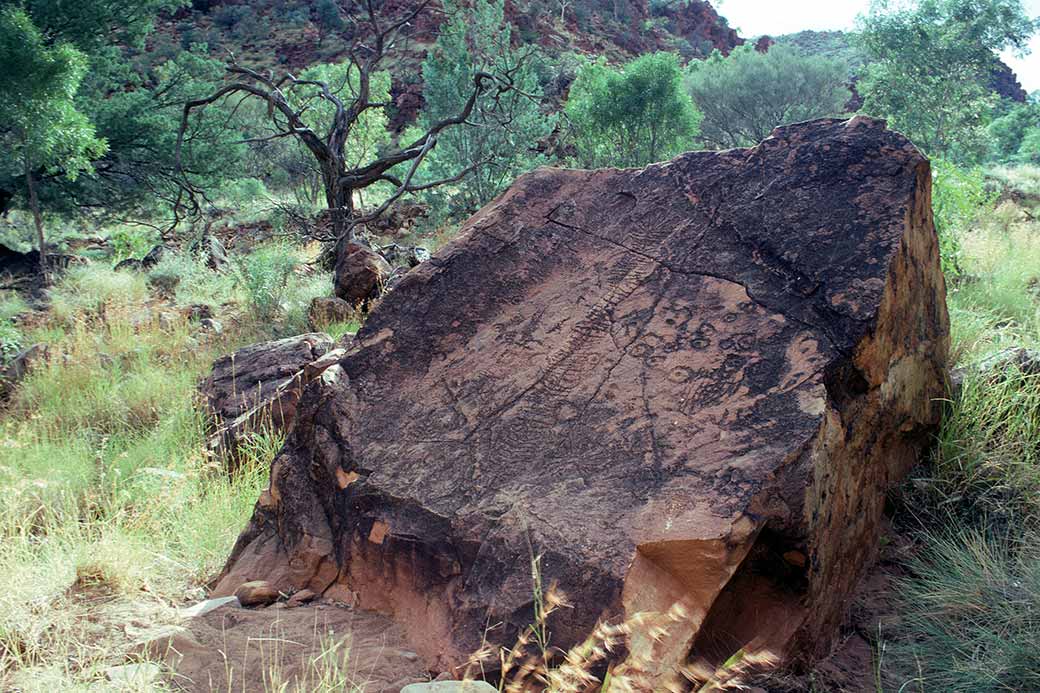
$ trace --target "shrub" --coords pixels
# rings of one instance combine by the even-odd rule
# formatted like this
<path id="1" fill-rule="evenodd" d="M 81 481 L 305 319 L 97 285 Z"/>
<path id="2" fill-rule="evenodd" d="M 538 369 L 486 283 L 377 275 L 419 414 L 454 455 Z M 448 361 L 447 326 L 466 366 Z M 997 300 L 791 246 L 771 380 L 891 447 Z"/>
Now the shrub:
<path id="1" fill-rule="evenodd" d="M 0 319 L 0 367 L 6 366 L 11 360 L 23 347 L 23 336 L 19 329 L 8 319 Z"/>
<path id="2" fill-rule="evenodd" d="M 686 86 L 698 108 L 704 113 L 700 139 L 710 147 L 723 148 L 751 146 L 766 138 L 777 126 L 840 114 L 851 96 L 847 86 L 849 66 L 841 61 L 804 54 L 797 48 L 787 45 L 775 45 L 766 53 L 759 53 L 751 43 L 735 48 L 727 57 L 715 50 L 707 60 L 691 62 L 687 69 Z"/>
<path id="3" fill-rule="evenodd" d="M 283 309 L 288 296 L 290 280 L 299 262 L 297 251 L 286 243 L 274 242 L 260 246 L 239 262 L 239 273 L 249 303 L 258 319 L 265 320 L 273 318 Z"/>
<path id="4" fill-rule="evenodd" d="M 153 248 L 160 240 L 159 234 L 152 229 L 130 226 L 118 228 L 109 235 L 108 239 L 113 249 L 114 259 L 118 261 L 127 258 L 140 258 Z"/>
<path id="5" fill-rule="evenodd" d="M 933 187 L 932 204 L 936 229 L 939 236 L 942 267 L 949 277 L 960 273 L 960 247 L 959 234 L 970 230 L 984 213 L 994 207 L 998 196 L 995 192 L 987 188 L 984 175 L 980 168 L 961 168 L 951 162 L 933 159 Z"/>
<path id="6" fill-rule="evenodd" d="M 587 65 L 581 69 L 571 88 L 565 111 L 575 129 L 575 140 L 579 163 L 585 166 L 639 166 L 669 158 L 691 147 L 694 136 L 698 133 L 702 116 L 682 87 L 682 75 L 676 55 L 662 53 L 640 56 L 617 71 L 602 62 Z"/>

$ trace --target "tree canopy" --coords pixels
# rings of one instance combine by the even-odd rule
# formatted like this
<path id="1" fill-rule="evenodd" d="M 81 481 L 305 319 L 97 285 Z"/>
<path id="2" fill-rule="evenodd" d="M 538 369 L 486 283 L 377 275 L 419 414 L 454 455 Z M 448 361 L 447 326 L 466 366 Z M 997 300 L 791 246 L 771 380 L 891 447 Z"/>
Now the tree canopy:
<path id="1" fill-rule="evenodd" d="M 443 212 L 472 213 L 492 199 L 519 175 L 544 162 L 546 158 L 537 152 L 538 143 L 552 133 L 556 118 L 541 112 L 543 94 L 535 72 L 535 55 L 532 49 L 512 49 L 511 30 L 504 14 L 504 0 L 478 0 L 467 6 L 456 0 L 447 0 L 444 7 L 449 19 L 442 24 L 438 38 L 423 65 L 425 107 L 419 117 L 419 127 L 424 128 L 452 113 L 472 89 L 472 74 L 483 72 L 504 76 L 512 87 L 508 93 L 482 93 L 466 125 L 444 132 L 426 167 L 426 177 L 439 178 L 465 167 L 475 167 L 465 184 L 450 193 L 452 201 Z M 430 195 L 444 197 L 444 191 L 431 191 Z"/>
<path id="2" fill-rule="evenodd" d="M 875 0 L 868 15 L 861 21 L 861 46 L 868 59 L 864 75 L 858 87 L 865 100 L 863 111 L 888 119 L 891 126 L 904 133 L 929 154 L 965 160 L 976 159 L 984 154 L 987 142 L 986 127 L 998 99 L 986 86 L 999 50 L 1023 49 L 1036 29 L 1035 23 L 1026 15 L 1020 0 L 921 0 L 910 5 L 898 4 L 885 0 Z"/>
<path id="3" fill-rule="evenodd" d="M 774 45 L 764 54 L 751 45 L 736 47 L 727 57 L 716 51 L 706 60 L 690 62 L 685 82 L 694 102 L 704 115 L 700 136 L 701 141 L 713 148 L 730 148 L 754 145 L 766 137 L 776 126 L 841 114 L 851 95 L 848 86 L 848 67 L 843 61 L 808 55 L 790 45 Z"/>
<path id="4" fill-rule="evenodd" d="M 610 67 L 602 60 L 587 65 L 580 70 L 571 88 L 565 110 L 574 130 L 574 139 L 578 162 L 585 166 L 639 166 L 666 159 L 692 148 L 703 117 L 682 86 L 682 72 L 677 55 L 666 53 L 655 53 L 642 56 L 617 69 Z"/>
<path id="5" fill-rule="evenodd" d="M 97 137 L 92 122 L 76 108 L 76 95 L 87 68 L 86 57 L 69 42 L 49 42 L 24 10 L 8 6 L 0 9 L 0 63 L 5 66 L 0 88 L 0 141 L 8 155 L 1 164 L 7 177 L 23 179 L 26 196 L 34 218 L 41 261 L 46 271 L 46 249 L 42 215 L 36 190 L 41 177 L 62 176 L 73 179 L 83 172 L 91 170 L 92 161 L 106 151 L 106 141 Z"/>

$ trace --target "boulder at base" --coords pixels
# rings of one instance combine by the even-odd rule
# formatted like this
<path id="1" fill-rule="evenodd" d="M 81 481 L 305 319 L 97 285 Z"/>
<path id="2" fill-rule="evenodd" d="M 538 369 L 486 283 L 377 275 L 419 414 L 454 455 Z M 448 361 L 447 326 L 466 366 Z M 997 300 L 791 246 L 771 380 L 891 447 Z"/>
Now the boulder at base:
<path id="1" fill-rule="evenodd" d="M 210 375 L 200 385 L 199 390 L 204 400 L 215 431 L 209 440 L 208 447 L 216 453 L 233 454 L 243 436 L 262 429 L 288 433 L 295 421 L 297 405 L 305 385 L 338 360 L 344 351 L 337 350 L 331 337 L 322 333 L 309 333 L 304 335 L 250 345 L 215 361 Z M 202 319 L 202 327 L 220 324 L 210 319 Z"/>
<path id="2" fill-rule="evenodd" d="M 826 652 L 837 634 L 849 596 L 876 551 L 886 489 L 912 466 L 939 420 L 949 339 L 944 285 L 932 217 L 930 163 L 906 140 L 877 121 L 860 117 L 786 126 L 753 149 L 690 153 L 642 170 L 540 170 L 527 175 L 468 222 L 458 238 L 412 272 L 375 309 L 347 353 L 304 391 L 296 429 L 272 465 L 271 482 L 225 568 L 217 593 L 230 593 L 245 580 L 267 579 L 280 589 L 356 595 L 361 608 L 384 612 L 401 624 L 431 670 L 451 670 L 479 648 L 487 624 L 502 624 L 488 635 L 505 643 L 533 619 L 530 555 L 541 555 L 542 582 L 559 586 L 574 606 L 553 615 L 552 644 L 565 648 L 586 638 L 598 620 L 685 605 L 687 616 L 656 644 L 638 633 L 630 650 L 657 675 L 668 678 L 690 653 L 718 664 L 741 649 L 804 663 Z"/>

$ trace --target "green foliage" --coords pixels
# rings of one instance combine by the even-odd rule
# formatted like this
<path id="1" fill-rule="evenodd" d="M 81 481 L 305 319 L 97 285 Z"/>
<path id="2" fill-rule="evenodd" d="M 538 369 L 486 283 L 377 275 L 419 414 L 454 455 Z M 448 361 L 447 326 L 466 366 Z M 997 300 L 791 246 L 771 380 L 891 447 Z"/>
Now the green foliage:
<path id="1" fill-rule="evenodd" d="M 282 310 L 287 298 L 293 273 L 299 263 L 299 259 L 295 249 L 287 244 L 274 242 L 263 245 L 241 259 L 239 263 L 239 273 L 250 305 L 258 319 L 265 320 L 273 318 Z"/>
<path id="2" fill-rule="evenodd" d="M 620 69 L 613 69 L 601 60 L 583 67 L 572 85 L 565 109 L 574 131 L 579 164 L 586 166 L 639 166 L 669 158 L 692 147 L 694 138 L 698 133 L 702 116 L 682 87 L 682 73 L 677 57 L 671 54 L 655 53 L 637 58 Z"/>
<path id="3" fill-rule="evenodd" d="M 859 48 L 854 34 L 841 31 L 817 31 L 807 30 L 796 33 L 780 36 L 776 40 L 778 45 L 791 46 L 798 49 L 805 54 L 825 58 L 839 62 L 846 66 L 849 71 L 849 77 L 859 73 L 865 64 L 865 58 Z"/>
<path id="4" fill-rule="evenodd" d="M 475 75 L 480 72 L 511 76 L 515 89 L 499 96 L 493 88 L 481 96 L 468 123 L 442 132 L 422 172 L 423 181 L 451 178 L 471 166 L 477 169 L 453 193 L 450 203 L 445 200 L 446 190 L 433 191 L 428 197 L 437 209 L 450 213 L 471 213 L 491 200 L 521 174 L 545 162 L 545 158 L 535 150 L 539 142 L 550 134 L 556 119 L 541 112 L 542 90 L 536 75 L 537 61 L 532 51 L 511 49 L 511 29 L 504 17 L 504 0 L 478 0 L 471 4 L 448 0 L 444 5 L 450 19 L 441 25 L 440 33 L 423 66 L 425 108 L 420 115 L 419 126 L 424 132 L 439 121 L 456 115 L 473 91 Z"/>
<path id="5" fill-rule="evenodd" d="M 65 215 L 84 213 L 122 215 L 132 212 L 152 214 L 168 210 L 179 189 L 174 163 L 175 124 L 183 101 L 220 82 L 223 76 L 222 64 L 207 58 L 205 46 L 195 46 L 166 58 L 159 51 L 143 52 L 143 42 L 153 28 L 156 13 L 185 5 L 181 0 L 85 0 L 71 4 L 62 0 L 31 0 L 23 4 L 45 43 L 46 52 L 68 65 L 59 80 L 32 74 L 40 65 L 32 36 L 20 36 L 20 30 L 7 23 L 0 31 L 0 43 L 11 42 L 12 57 L 3 63 L 20 69 L 7 71 L 0 83 L 0 94 L 14 87 L 15 75 L 23 75 L 26 84 L 45 84 L 53 91 L 63 91 L 61 99 L 51 99 L 59 114 L 42 113 L 35 120 L 63 134 L 55 164 L 37 166 L 39 196 L 43 208 Z M 185 165 L 204 188 L 237 174 L 243 148 L 221 128 L 231 109 L 200 119 L 188 134 Z M 0 165 L 0 189 L 18 191 L 22 173 Z M 14 2 L 0 0 L 0 8 L 9 13 Z M 14 137 L 9 129 L 0 133 L 0 139 Z M 68 147 L 70 141 L 92 146 Z M 24 196 L 15 203 L 25 207 Z M 107 143 L 107 152 L 97 145 Z M 36 61 L 37 67 L 22 64 Z"/>
<path id="6" fill-rule="evenodd" d="M 129 258 L 141 258 L 160 242 L 159 234 L 153 229 L 139 226 L 121 226 L 112 231 L 108 236 L 108 240 L 113 250 L 114 259 L 117 261 Z"/>
<path id="7" fill-rule="evenodd" d="M 704 115 L 700 137 L 707 145 L 718 148 L 730 148 L 754 145 L 769 135 L 776 126 L 840 114 L 851 95 L 847 86 L 849 66 L 841 61 L 807 55 L 796 48 L 785 45 L 775 45 L 766 53 L 759 53 L 750 43 L 736 48 L 726 57 L 716 50 L 707 60 L 690 62 L 685 82 L 694 102 Z"/>
<path id="8" fill-rule="evenodd" d="M 0 318 L 0 367 L 5 366 L 10 362 L 13 357 L 19 353 L 24 345 L 24 337 L 20 330 L 16 327 L 10 319 L 4 319 Z"/>
<path id="9" fill-rule="evenodd" d="M 929 155 L 968 161 L 979 159 L 986 151 L 986 125 L 997 100 L 987 85 L 997 52 L 1009 48 L 1023 48 L 1036 27 L 1026 15 L 1019 0 L 918 0 L 909 6 L 880 1 L 874 3 L 870 14 L 862 22 L 861 46 L 869 61 L 858 87 L 865 100 L 864 112 L 889 119 L 891 126 L 907 135 Z"/>
<path id="10" fill-rule="evenodd" d="M 931 532 L 922 537 L 923 550 L 910 558 L 910 575 L 901 586 L 900 611 L 908 660 L 915 662 L 919 679 L 906 689 L 966 693 L 1040 690 L 1040 649 L 1036 645 L 1037 625 L 1040 621 L 1040 553 L 1037 549 L 1037 537 L 1025 536 L 1018 540 L 992 536 L 971 528 Z"/>
<path id="11" fill-rule="evenodd" d="M 943 270 L 952 277 L 960 272 L 960 249 L 958 234 L 971 229 L 981 216 L 992 209 L 998 196 L 996 192 L 987 188 L 983 171 L 978 168 L 961 168 L 950 162 L 936 160 L 932 162 L 933 178 L 932 205 L 936 230 L 939 236 Z"/>
<path id="12" fill-rule="evenodd" d="M 1040 103 L 1028 102 L 1023 104 L 1011 104 L 1004 114 L 994 119 L 988 126 L 988 133 L 992 142 L 992 157 L 998 161 L 1006 163 L 1018 160 L 1024 154 L 1023 162 L 1028 163 L 1030 153 L 1040 158 L 1040 140 L 1035 139 L 1040 136 Z"/>
<path id="13" fill-rule="evenodd" d="M 1014 158 L 1016 162 L 1027 164 L 1040 165 L 1040 126 L 1032 127 L 1025 131 L 1018 152 Z"/>
<path id="14" fill-rule="evenodd" d="M 13 7 L 1 7 L 0 12 L 0 63 L 5 67 L 0 87 L 0 141 L 7 154 L 0 166 L 0 174 L 13 178 L 27 174 L 37 178 L 44 174 L 61 175 L 73 179 L 82 172 L 91 170 L 92 161 L 106 151 L 106 142 L 97 137 L 92 122 L 76 108 L 76 94 L 87 70 L 86 56 L 69 43 L 49 41 L 24 11 Z"/>

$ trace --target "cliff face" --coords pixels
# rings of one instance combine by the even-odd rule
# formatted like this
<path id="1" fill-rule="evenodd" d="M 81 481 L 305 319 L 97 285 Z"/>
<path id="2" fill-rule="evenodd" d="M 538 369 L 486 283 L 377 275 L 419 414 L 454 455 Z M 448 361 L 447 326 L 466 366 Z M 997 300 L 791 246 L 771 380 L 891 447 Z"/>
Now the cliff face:
<path id="1" fill-rule="evenodd" d="M 1028 93 L 1021 85 L 1013 69 L 1001 60 L 997 60 L 990 77 L 990 88 L 1001 97 L 1020 103 L 1025 103 L 1028 97 Z"/>

